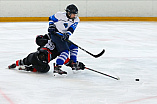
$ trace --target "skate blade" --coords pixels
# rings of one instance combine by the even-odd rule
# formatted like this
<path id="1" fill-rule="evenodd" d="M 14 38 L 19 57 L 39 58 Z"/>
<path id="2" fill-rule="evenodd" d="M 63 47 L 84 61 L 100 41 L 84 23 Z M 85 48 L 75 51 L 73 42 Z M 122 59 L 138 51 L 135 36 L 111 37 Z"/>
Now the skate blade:
<path id="1" fill-rule="evenodd" d="M 57 78 L 61 78 L 62 77 L 63 78 L 67 76 L 67 74 L 63 74 L 53 73 L 53 76 Z"/>

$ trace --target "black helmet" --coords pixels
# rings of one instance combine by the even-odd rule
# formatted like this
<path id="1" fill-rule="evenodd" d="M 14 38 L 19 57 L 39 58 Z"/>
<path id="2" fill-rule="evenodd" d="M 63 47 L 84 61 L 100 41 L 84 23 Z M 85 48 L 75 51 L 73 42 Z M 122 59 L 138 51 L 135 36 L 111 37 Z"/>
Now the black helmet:
<path id="1" fill-rule="evenodd" d="M 69 4 L 71 5 L 68 5 L 65 11 L 70 13 L 71 15 L 71 13 L 76 14 L 78 14 L 78 8 L 73 4 Z"/>

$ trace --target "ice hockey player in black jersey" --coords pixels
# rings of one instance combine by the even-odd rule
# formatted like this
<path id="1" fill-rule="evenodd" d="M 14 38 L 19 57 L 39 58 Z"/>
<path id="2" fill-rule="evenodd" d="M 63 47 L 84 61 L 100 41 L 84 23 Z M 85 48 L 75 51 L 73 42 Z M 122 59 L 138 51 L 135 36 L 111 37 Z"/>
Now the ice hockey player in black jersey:
<path id="1" fill-rule="evenodd" d="M 19 68 L 19 70 L 23 70 L 35 72 L 45 73 L 49 71 L 50 69 L 49 62 L 54 59 L 61 54 L 57 51 L 57 49 L 55 45 L 51 40 L 48 34 L 44 34 L 46 35 L 38 35 L 36 38 L 36 44 L 41 47 L 39 47 L 36 52 L 30 53 L 28 56 L 21 60 L 17 60 L 16 62 L 11 65 L 8 66 L 9 69 L 16 68 L 16 66 L 24 66 L 24 68 Z M 73 66 L 71 60 L 70 61 L 68 57 L 65 64 L 66 66 L 70 66 L 73 70 L 74 68 L 80 70 L 82 70 L 80 69 L 84 70 L 85 66 L 82 62 L 77 62 L 79 61 L 75 62 L 78 64 L 75 66 Z M 67 72 L 60 70 L 58 70 L 58 74 L 67 74 Z"/>
<path id="2" fill-rule="evenodd" d="M 54 73 L 58 73 L 58 70 L 62 71 L 61 68 L 63 64 L 64 64 L 70 53 L 70 61 L 73 67 L 73 70 L 78 70 L 76 69 L 78 68 L 73 66 L 77 66 L 77 59 L 78 47 L 72 44 L 69 44 L 66 40 L 70 39 L 69 38 L 74 32 L 77 26 L 79 21 L 80 21 L 77 15 L 78 15 L 78 8 L 73 4 L 66 6 L 65 12 L 58 12 L 55 14 L 49 17 L 49 26 L 48 31 L 52 40 L 55 44 L 58 51 L 60 55 L 57 57 L 56 64 L 54 67 Z"/>

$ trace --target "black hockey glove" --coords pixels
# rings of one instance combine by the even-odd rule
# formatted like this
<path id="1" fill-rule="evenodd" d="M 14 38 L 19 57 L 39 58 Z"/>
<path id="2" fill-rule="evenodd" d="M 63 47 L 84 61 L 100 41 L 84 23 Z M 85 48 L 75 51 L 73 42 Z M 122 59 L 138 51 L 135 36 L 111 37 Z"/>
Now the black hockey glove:
<path id="1" fill-rule="evenodd" d="M 85 65 L 81 62 L 78 62 L 78 65 L 82 71 L 83 70 L 85 69 Z"/>
<path id="2" fill-rule="evenodd" d="M 55 33 L 56 32 L 56 28 L 55 24 L 50 24 L 48 30 L 49 33 Z"/>
<path id="3" fill-rule="evenodd" d="M 82 70 L 86 69 L 85 68 L 85 66 L 82 62 L 78 62 L 77 60 L 76 65 L 77 69 Z M 73 67 L 72 64 L 72 60 L 70 60 L 66 65 L 66 66 Z"/>
<path id="4" fill-rule="evenodd" d="M 69 33 L 63 33 L 62 40 L 68 40 L 69 38 Z"/>

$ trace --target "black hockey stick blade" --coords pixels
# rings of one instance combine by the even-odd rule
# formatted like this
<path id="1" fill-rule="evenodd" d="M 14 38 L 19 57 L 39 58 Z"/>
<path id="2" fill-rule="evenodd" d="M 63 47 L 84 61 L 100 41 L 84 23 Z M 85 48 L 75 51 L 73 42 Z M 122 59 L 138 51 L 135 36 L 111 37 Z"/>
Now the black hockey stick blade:
<path id="1" fill-rule="evenodd" d="M 96 58 L 97 58 L 101 56 L 105 53 L 105 49 L 103 49 L 101 53 L 100 51 L 100 53 L 96 55 L 91 55 Z"/>
<path id="2" fill-rule="evenodd" d="M 84 49 L 76 44 L 69 40 L 65 40 L 68 42 L 73 44 L 82 50 L 94 57 L 97 58 L 103 55 L 105 51 L 103 48 L 102 52 L 98 53 L 100 54 L 95 55 L 88 51 Z"/>

